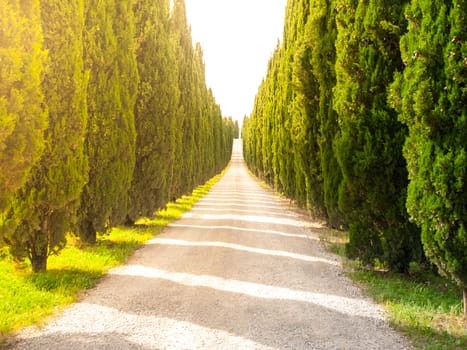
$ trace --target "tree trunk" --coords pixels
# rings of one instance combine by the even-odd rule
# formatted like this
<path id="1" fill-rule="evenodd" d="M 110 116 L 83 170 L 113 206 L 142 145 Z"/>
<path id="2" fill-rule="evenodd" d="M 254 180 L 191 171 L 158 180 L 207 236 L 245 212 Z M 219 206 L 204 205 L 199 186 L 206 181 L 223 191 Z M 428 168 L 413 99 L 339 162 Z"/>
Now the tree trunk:
<path id="1" fill-rule="evenodd" d="M 464 320 L 467 321 L 467 287 L 466 285 L 463 289 L 464 308 Z"/>
<path id="2" fill-rule="evenodd" d="M 135 220 L 129 215 L 127 215 L 125 221 L 124 225 L 128 227 L 134 227 L 135 225 Z"/>
<path id="3" fill-rule="evenodd" d="M 80 237 L 81 241 L 90 245 L 95 245 L 97 241 L 97 238 L 96 231 L 93 224 L 90 220 L 85 219 L 80 228 Z"/>
<path id="4" fill-rule="evenodd" d="M 46 230 L 48 220 L 46 219 L 43 225 L 43 230 L 39 230 L 34 232 L 34 236 L 32 237 L 32 241 L 29 247 L 30 252 L 29 257 L 32 267 L 32 271 L 35 273 L 47 270 L 47 263 L 49 248 L 49 244 L 48 235 L 43 233 L 48 231 Z"/>
<path id="5" fill-rule="evenodd" d="M 33 250 L 31 254 L 31 258 L 32 270 L 35 273 L 43 271 L 46 271 L 47 267 L 47 254 L 41 255 L 38 254 Z"/>

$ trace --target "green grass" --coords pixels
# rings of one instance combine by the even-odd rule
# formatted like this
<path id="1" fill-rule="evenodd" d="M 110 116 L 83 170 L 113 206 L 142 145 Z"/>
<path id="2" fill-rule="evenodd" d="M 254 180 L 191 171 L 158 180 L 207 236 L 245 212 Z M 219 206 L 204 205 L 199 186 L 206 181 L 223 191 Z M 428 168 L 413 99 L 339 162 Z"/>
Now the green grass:
<path id="1" fill-rule="evenodd" d="M 345 256 L 345 246 L 348 242 L 348 233 L 346 232 L 334 229 L 327 229 L 325 228 L 321 230 L 320 237 L 320 241 L 324 242 L 328 249 L 333 253 L 341 256 Z"/>
<path id="2" fill-rule="evenodd" d="M 370 271 L 360 266 L 358 262 L 344 259 L 344 265 L 349 276 L 369 295 L 377 302 L 382 305 L 392 326 L 406 335 L 416 348 L 429 350 L 448 349 L 467 349 L 467 325 L 463 318 L 462 290 L 457 286 L 444 278 L 435 275 L 431 270 L 418 265 L 413 265 L 409 276 L 381 271 Z M 345 252 L 345 244 L 348 240 L 347 233 L 331 230 L 323 232 L 320 239 L 325 242 L 329 250 L 344 257 Z"/>
<path id="3" fill-rule="evenodd" d="M 0 344 L 10 335 L 21 328 L 43 322 L 46 318 L 78 299 L 81 292 L 95 286 L 99 279 L 110 269 L 124 263 L 134 252 L 138 248 L 150 239 L 161 232 L 169 223 L 181 217 L 183 213 L 191 209 L 194 204 L 207 193 L 214 184 L 221 178 L 221 174 L 195 189 L 191 196 L 184 196 L 173 203 L 169 203 L 166 208 L 157 212 L 153 218 L 141 218 L 134 227 L 116 227 L 106 234 L 98 236 L 97 244 L 93 246 L 84 246 L 73 236 L 69 237 L 67 247 L 57 256 L 51 256 L 48 261 L 48 271 L 35 274 L 31 273 L 30 265 L 26 263 L 18 264 L 10 257 L 5 249 L 0 250 Z"/>
<path id="4" fill-rule="evenodd" d="M 442 278 L 428 274 L 418 274 L 406 276 L 390 273 L 371 271 L 356 271 L 349 273 L 353 280 L 361 284 L 370 296 L 376 301 L 382 304 L 387 311 L 391 322 L 394 327 L 406 334 L 416 347 L 420 349 L 467 349 L 467 340 L 466 325 L 463 317 L 462 292 L 457 286 Z"/>

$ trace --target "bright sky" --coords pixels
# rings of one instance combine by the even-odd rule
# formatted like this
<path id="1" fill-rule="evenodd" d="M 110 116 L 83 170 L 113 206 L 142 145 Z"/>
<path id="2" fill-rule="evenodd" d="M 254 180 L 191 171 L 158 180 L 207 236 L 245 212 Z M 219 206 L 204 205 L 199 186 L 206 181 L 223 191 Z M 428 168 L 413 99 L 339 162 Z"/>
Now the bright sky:
<path id="1" fill-rule="evenodd" d="M 268 61 L 276 46 L 278 39 L 282 40 L 283 25 L 287 0 L 186 0 L 187 16 L 192 29 L 193 42 L 200 42 L 204 52 L 207 84 L 212 89 L 217 102 L 221 107 L 224 116 L 231 116 L 235 119 L 241 121 L 244 115 L 248 115 L 252 112 L 255 96 L 262 79 L 266 75 Z"/>

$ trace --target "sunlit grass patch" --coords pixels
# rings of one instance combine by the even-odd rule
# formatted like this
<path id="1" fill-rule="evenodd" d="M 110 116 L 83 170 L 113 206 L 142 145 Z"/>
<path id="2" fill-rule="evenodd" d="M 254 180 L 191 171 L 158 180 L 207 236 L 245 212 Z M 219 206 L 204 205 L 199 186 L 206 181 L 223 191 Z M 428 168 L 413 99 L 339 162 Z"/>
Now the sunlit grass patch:
<path id="1" fill-rule="evenodd" d="M 202 197 L 209 192 L 210 188 L 221 178 L 221 174 L 194 190 L 192 196 L 184 196 L 173 203 L 169 203 L 166 208 L 158 211 L 153 218 L 141 218 L 134 227 L 115 227 L 107 233 L 98 236 L 96 245 L 83 245 L 76 237 L 69 235 L 68 240 L 68 246 L 57 256 L 51 256 L 48 260 L 48 271 L 36 274 L 30 273 L 30 267 L 28 263 L 16 264 L 4 249 L 0 249 L 0 344 L 5 340 L 5 336 L 24 327 L 42 322 L 46 318 L 67 305 L 77 300 L 82 291 L 94 287 L 100 278 L 110 269 L 124 263 L 134 252 L 138 248 L 159 233 L 171 222 L 179 218 L 187 211 Z"/>
<path id="2" fill-rule="evenodd" d="M 0 336 L 20 327 L 41 321 L 46 316 L 51 314 L 56 306 L 64 304 L 62 295 L 48 293 L 47 291 L 37 287 L 31 279 L 31 275 L 26 273 L 22 270 L 16 270 L 14 262 L 5 257 L 0 263 Z"/>
<path id="3" fill-rule="evenodd" d="M 345 255 L 345 245 L 349 242 L 348 233 L 344 231 L 340 230 L 332 229 L 323 229 L 319 236 L 320 241 L 324 242 L 330 251 L 336 254 L 343 256 Z"/>
<path id="4" fill-rule="evenodd" d="M 216 176 L 203 185 L 200 186 L 195 189 L 189 197 L 185 195 L 173 202 L 169 202 L 165 208 L 158 211 L 153 218 L 142 218 L 136 222 L 137 225 L 141 225 L 149 227 L 165 227 L 171 222 L 180 218 L 186 212 L 192 209 L 193 205 L 200 199 L 208 193 L 213 185 L 219 181 L 223 174 L 223 173 Z"/>
<path id="5" fill-rule="evenodd" d="M 424 266 L 413 264 L 409 276 L 381 271 L 372 271 L 362 267 L 358 262 L 345 259 L 345 266 L 351 271 L 347 274 L 356 282 L 377 302 L 383 306 L 392 325 L 408 337 L 416 348 L 433 350 L 438 349 L 467 349 L 467 326 L 463 318 L 462 292 L 460 288 L 448 280 L 436 275 Z M 348 241 L 348 232 L 332 230 L 324 230 L 319 237 L 333 253 L 345 256 L 345 245 Z"/>
<path id="6" fill-rule="evenodd" d="M 365 290 L 378 302 L 383 304 L 390 316 L 391 323 L 398 329 L 406 333 L 418 348 L 427 349 L 465 349 L 467 345 L 467 333 L 463 319 L 462 291 L 457 286 L 442 278 L 430 275 L 416 276 L 405 276 L 389 273 L 367 272 L 358 271 L 350 274 L 353 279 L 365 285 Z"/>

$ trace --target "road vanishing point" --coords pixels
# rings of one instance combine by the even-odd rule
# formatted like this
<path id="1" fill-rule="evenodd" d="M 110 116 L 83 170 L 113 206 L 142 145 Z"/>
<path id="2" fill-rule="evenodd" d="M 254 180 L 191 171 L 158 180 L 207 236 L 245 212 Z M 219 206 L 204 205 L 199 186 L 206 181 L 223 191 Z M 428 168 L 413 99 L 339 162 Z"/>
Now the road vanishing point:
<path id="1" fill-rule="evenodd" d="M 136 252 L 126 265 L 111 270 L 94 289 L 87 291 L 80 301 L 67 308 L 40 328 L 30 329 L 19 333 L 11 349 L 113 349 L 269 349 L 411 349 L 406 340 L 388 326 L 379 307 L 361 293 L 343 273 L 339 257 L 325 251 L 320 240 L 324 227 L 299 213 L 290 203 L 264 188 L 249 174 L 243 160 L 240 140 L 236 140 L 231 163 L 223 178 L 191 210 Z"/>

